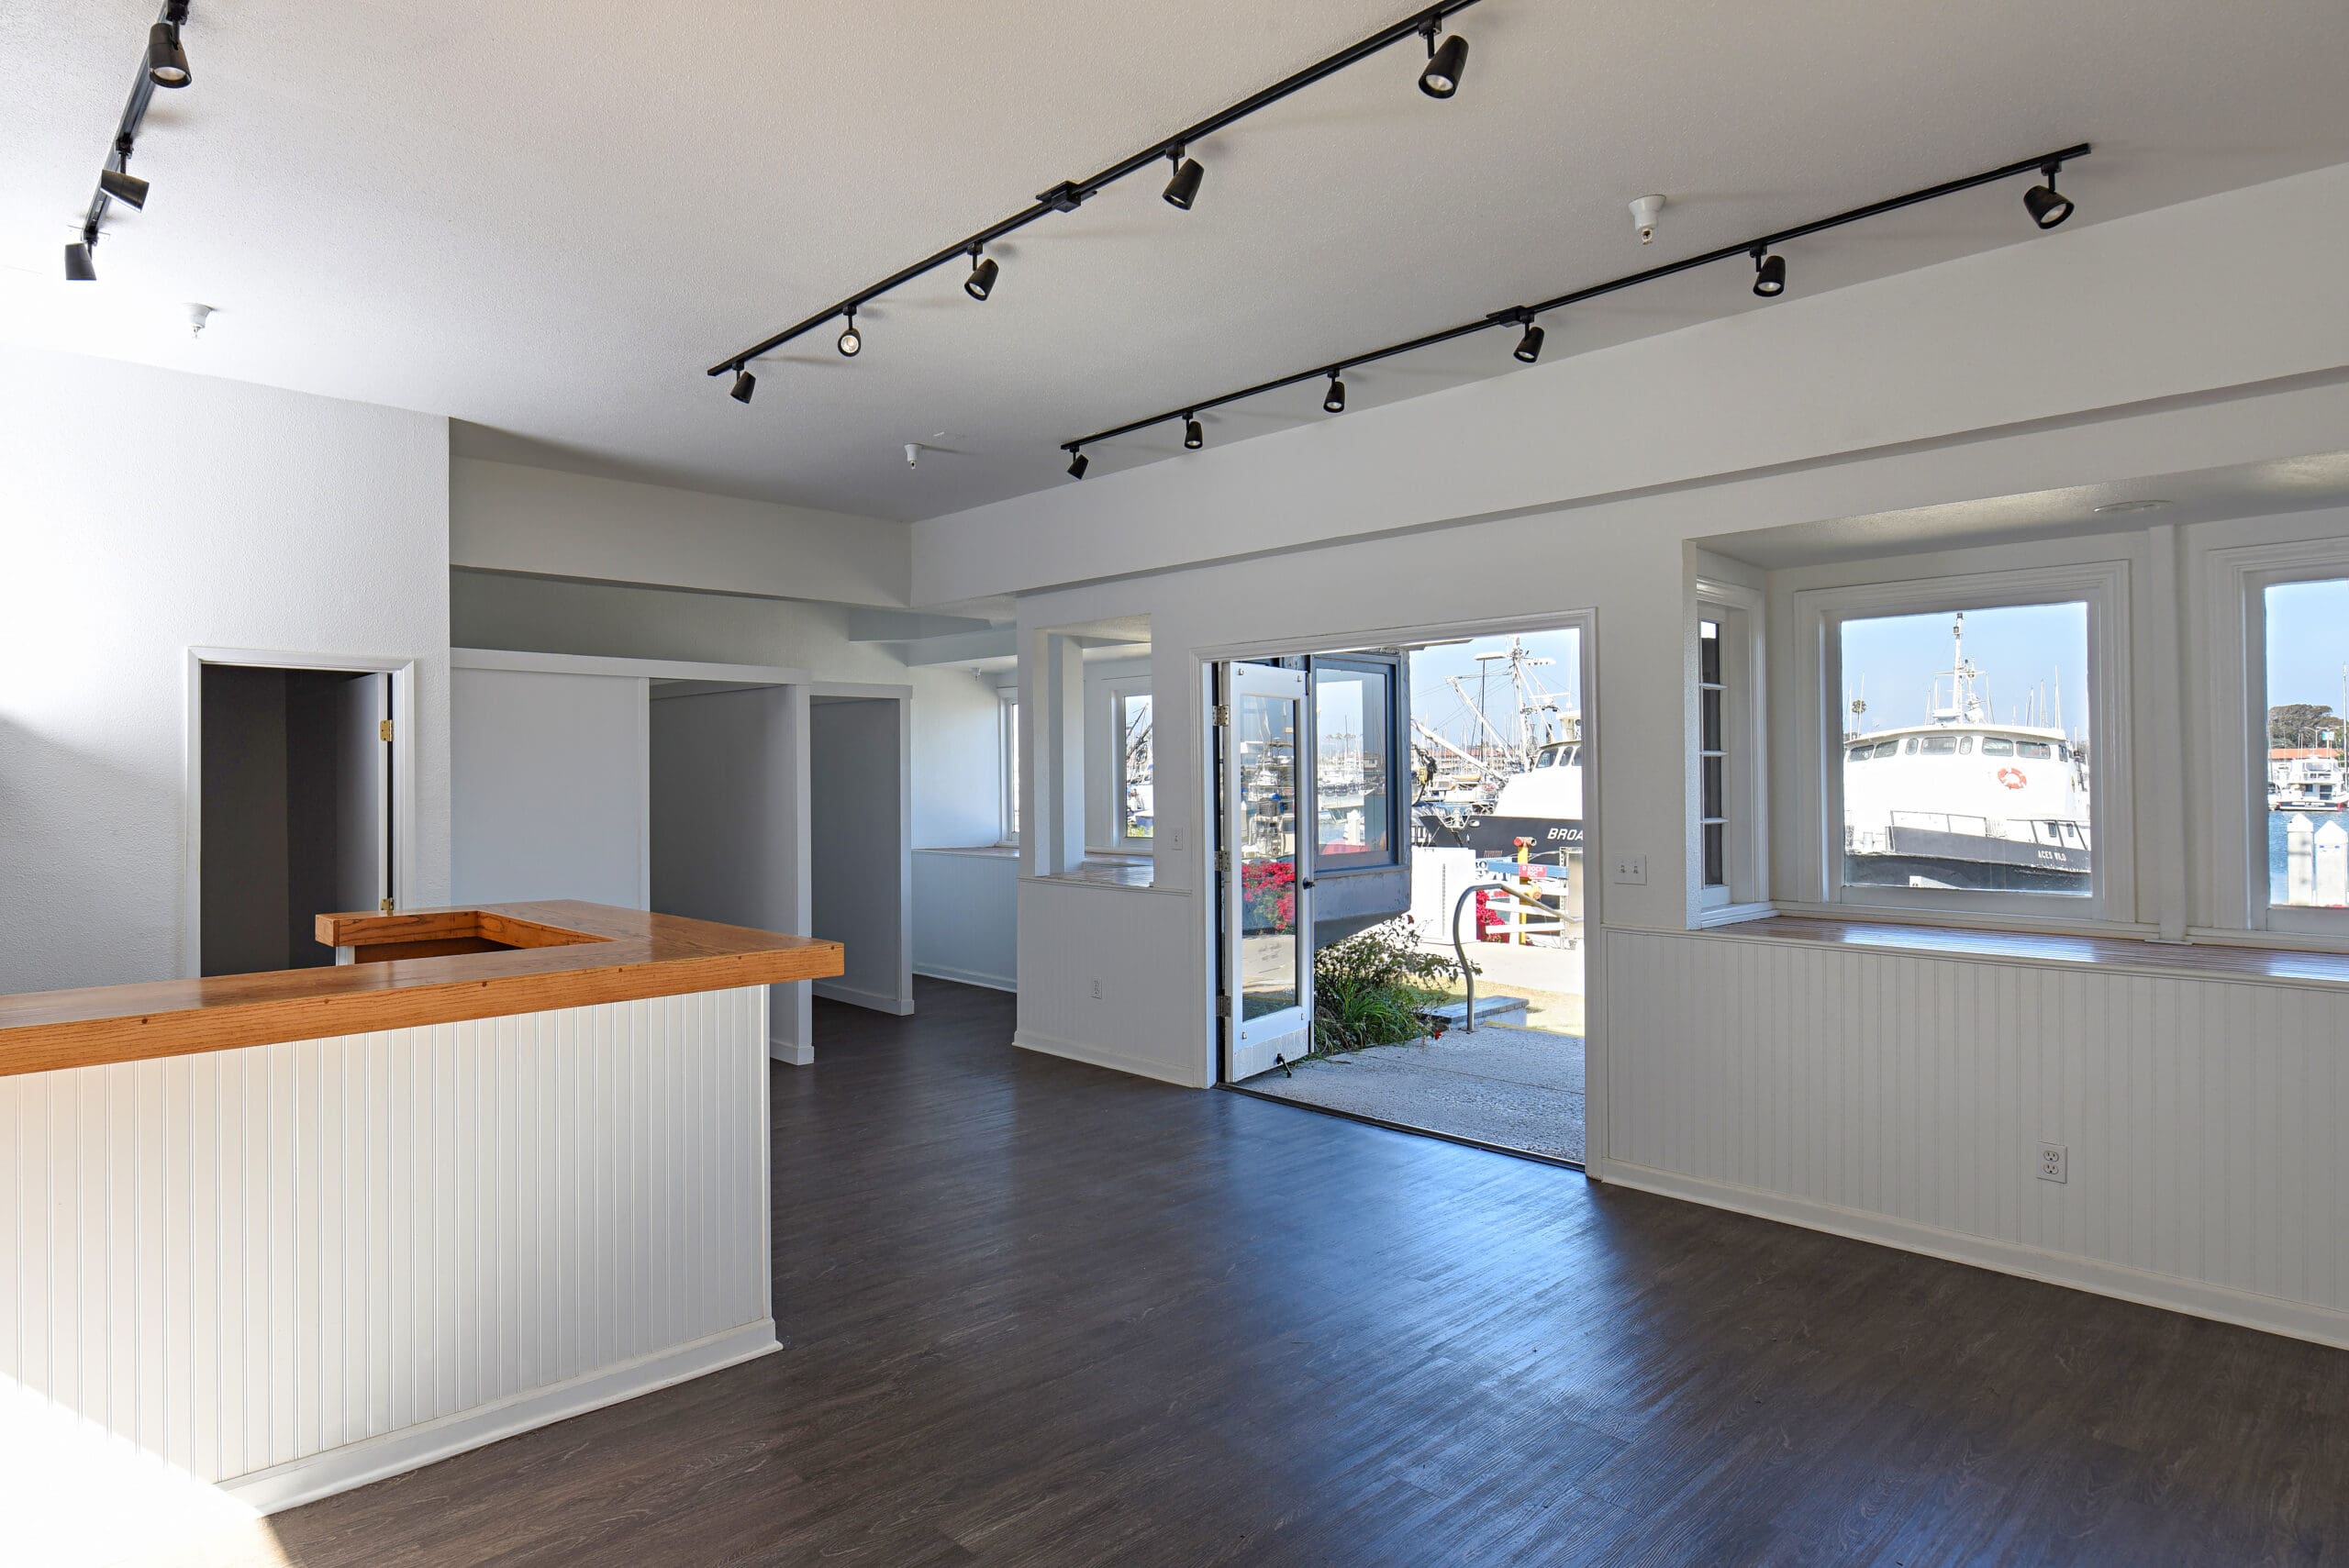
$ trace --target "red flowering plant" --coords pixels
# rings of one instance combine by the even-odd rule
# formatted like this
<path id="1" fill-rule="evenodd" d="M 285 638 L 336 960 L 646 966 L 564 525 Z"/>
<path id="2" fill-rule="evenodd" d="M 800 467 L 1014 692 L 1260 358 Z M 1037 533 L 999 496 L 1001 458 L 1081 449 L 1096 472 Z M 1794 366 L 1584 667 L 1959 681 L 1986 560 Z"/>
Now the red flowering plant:
<path id="1" fill-rule="evenodd" d="M 1296 870 L 1292 862 L 1281 861 L 1242 862 L 1241 884 L 1243 929 L 1252 931 L 1286 931 L 1293 928 L 1296 918 Z"/>

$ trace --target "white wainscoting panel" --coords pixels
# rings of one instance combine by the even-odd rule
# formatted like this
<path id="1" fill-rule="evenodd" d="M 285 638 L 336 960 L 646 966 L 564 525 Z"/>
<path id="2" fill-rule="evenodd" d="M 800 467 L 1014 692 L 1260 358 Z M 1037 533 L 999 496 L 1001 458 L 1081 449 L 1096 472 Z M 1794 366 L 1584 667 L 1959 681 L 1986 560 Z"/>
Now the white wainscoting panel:
<path id="1" fill-rule="evenodd" d="M 926 975 L 1007 991 L 1016 990 L 1019 862 L 1016 852 L 956 850 L 925 850 L 913 852 L 913 970 Z"/>
<path id="2" fill-rule="evenodd" d="M 278 1507 L 705 1369 L 717 1344 L 734 1360 L 774 1347 L 769 1297 L 766 992 L 756 987 L 0 1079 L 0 1379 L 12 1421 L 38 1399 L 57 1425 L 182 1477 Z"/>
<path id="3" fill-rule="evenodd" d="M 1844 949 L 1716 932 L 1675 934 L 1607 932 L 1607 1178 L 2330 1342 L 2349 1344 L 2349 997 L 2321 988 Z M 2068 1149 L 2068 1182 L 2036 1177 L 2042 1141 Z"/>

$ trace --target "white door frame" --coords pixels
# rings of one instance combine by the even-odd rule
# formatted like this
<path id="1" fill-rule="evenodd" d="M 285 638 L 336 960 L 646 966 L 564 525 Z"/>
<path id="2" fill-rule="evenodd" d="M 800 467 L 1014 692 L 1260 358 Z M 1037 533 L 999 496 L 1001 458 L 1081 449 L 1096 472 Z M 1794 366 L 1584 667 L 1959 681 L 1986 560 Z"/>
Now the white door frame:
<path id="1" fill-rule="evenodd" d="M 1584 769 L 1585 866 L 1604 865 L 1603 743 L 1601 718 L 1598 611 L 1587 607 L 1556 612 L 1322 632 L 1310 636 L 1192 648 L 1187 689 L 1205 703 L 1211 667 L 1218 662 L 1307 655 L 1317 652 L 1527 632 L 1575 630 L 1579 633 L 1584 744 L 1600 766 Z M 1586 1174 L 1605 1179 L 1609 1042 L 1605 1006 L 1605 877 L 1589 875 L 1585 893 Z M 1201 1012 L 1208 1084 L 1220 1082 L 1219 1021 L 1215 1011 L 1219 979 L 1217 900 L 1201 898 L 1204 966 Z M 1221 806 L 1218 783 L 1203 751 L 1197 780 L 1206 794 L 1194 820 L 1208 823 Z M 1217 888 L 1213 833 L 1200 833 L 1193 859 L 1200 887 Z M 1197 734 L 1207 735 L 1204 712 L 1192 716 Z"/>
<path id="2" fill-rule="evenodd" d="M 186 650 L 184 717 L 183 867 L 181 882 L 180 971 L 184 979 L 201 976 L 202 776 L 202 673 L 208 665 L 386 674 L 391 678 L 393 786 L 389 824 L 393 843 L 392 867 L 394 897 L 404 901 L 416 884 L 415 659 L 396 656 L 334 654 L 300 651 L 189 646 Z"/>
<path id="3" fill-rule="evenodd" d="M 1232 869 L 1215 883 L 1224 934 L 1221 965 L 1232 1009 L 1226 1019 L 1224 1059 L 1218 1065 L 1219 1081 L 1239 1082 L 1280 1063 L 1279 1043 L 1301 1034 L 1300 1057 L 1311 1049 L 1315 1002 L 1312 983 L 1316 801 L 1308 766 L 1314 717 L 1308 673 L 1249 662 L 1228 663 L 1222 700 L 1235 714 L 1233 724 L 1213 726 L 1222 733 L 1214 838 Z M 1244 694 L 1296 704 L 1296 724 L 1292 746 L 1294 839 L 1291 854 L 1295 875 L 1294 902 L 1297 1003 L 1257 1020 L 1256 1040 L 1251 1042 L 1242 981 L 1245 954 L 1241 917 L 1241 856 L 1230 837 L 1234 799 L 1242 788 L 1235 739 L 1237 705 Z M 1240 689 L 1253 675 L 1256 684 L 1293 688 L 1243 694 Z M 1285 1021 L 1292 1012 L 1297 1016 L 1294 1026 Z"/>
<path id="4" fill-rule="evenodd" d="M 808 696 L 890 701 L 897 706 L 897 843 L 896 854 L 898 896 L 898 954 L 895 1014 L 909 1017 L 915 1010 L 912 984 L 912 786 L 911 771 L 913 689 L 910 685 L 817 681 L 807 683 Z M 812 818 L 801 822 L 802 840 L 809 846 L 809 855 L 803 858 L 803 878 L 812 878 Z M 812 806 L 810 781 L 803 777 L 801 791 L 802 810 L 807 813 Z M 845 1001 L 850 999 L 828 988 L 829 982 L 816 982 L 812 992 Z M 812 924 L 811 891 L 803 887 L 804 922 Z M 811 746 L 803 743 L 799 750 L 803 769 L 812 764 Z M 854 1000 L 852 1005 L 870 1006 L 869 1001 Z"/>

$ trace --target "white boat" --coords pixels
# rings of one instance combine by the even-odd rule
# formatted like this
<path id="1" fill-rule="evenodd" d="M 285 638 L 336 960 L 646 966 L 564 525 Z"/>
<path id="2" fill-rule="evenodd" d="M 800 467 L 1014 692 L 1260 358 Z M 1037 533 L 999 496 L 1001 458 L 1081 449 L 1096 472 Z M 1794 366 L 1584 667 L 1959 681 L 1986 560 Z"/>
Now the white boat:
<path id="1" fill-rule="evenodd" d="M 2331 750 L 2277 749 L 2269 752 L 2268 773 L 2268 806 L 2272 812 L 2334 812 L 2349 807 L 2349 792 L 2344 792 L 2343 771 L 2338 753 Z"/>
<path id="2" fill-rule="evenodd" d="M 1995 723 L 1979 695 L 1980 673 L 1964 656 L 1962 614 L 1953 629 L 1954 666 L 1935 679 L 1926 723 L 1845 737 L 1843 786 L 1847 882 L 1865 885 L 1926 886 L 2001 890 L 2087 891 L 2093 868 L 2087 756 L 2059 725 Z"/>

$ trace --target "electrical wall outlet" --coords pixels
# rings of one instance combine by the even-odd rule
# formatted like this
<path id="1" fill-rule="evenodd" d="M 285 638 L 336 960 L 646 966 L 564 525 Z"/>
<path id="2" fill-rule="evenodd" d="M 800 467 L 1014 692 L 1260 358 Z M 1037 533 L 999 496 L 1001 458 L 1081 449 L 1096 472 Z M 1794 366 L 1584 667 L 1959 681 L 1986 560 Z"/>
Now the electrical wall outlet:
<path id="1" fill-rule="evenodd" d="M 1097 977 L 1092 980 L 1091 991 L 1093 999 L 1099 1000 L 1103 998 L 1103 985 L 1101 980 Z"/>
<path id="2" fill-rule="evenodd" d="M 1618 857 L 1613 862 L 1612 880 L 1615 884 L 1629 885 L 1645 885 L 1647 882 L 1647 864 L 1644 855 Z"/>
<path id="3" fill-rule="evenodd" d="M 2041 1143 L 2039 1151 L 2039 1157 L 2036 1173 L 2039 1179 L 2059 1184 L 2067 1183 L 2067 1150 L 2065 1146 L 2053 1143 Z"/>

